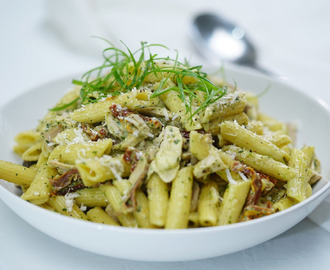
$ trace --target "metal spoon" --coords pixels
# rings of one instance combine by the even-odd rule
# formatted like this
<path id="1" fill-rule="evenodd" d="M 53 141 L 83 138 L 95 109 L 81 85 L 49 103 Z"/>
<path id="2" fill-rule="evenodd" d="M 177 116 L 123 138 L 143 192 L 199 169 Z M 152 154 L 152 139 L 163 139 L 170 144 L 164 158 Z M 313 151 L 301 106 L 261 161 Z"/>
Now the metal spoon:
<path id="1" fill-rule="evenodd" d="M 192 26 L 192 38 L 197 50 L 205 57 L 213 62 L 221 60 L 234 63 L 235 64 L 247 66 L 251 67 L 268 74 L 272 73 L 257 65 L 256 51 L 253 45 L 246 35 L 244 29 L 228 21 L 219 15 L 209 14 L 201 14 L 194 18 Z"/>

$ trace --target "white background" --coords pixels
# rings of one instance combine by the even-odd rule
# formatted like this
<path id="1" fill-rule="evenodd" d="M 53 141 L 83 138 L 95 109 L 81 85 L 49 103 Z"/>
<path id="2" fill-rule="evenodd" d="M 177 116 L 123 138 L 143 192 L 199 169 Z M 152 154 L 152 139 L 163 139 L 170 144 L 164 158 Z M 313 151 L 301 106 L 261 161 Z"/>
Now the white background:
<path id="1" fill-rule="evenodd" d="M 147 0 L 140 1 L 128 0 L 119 1 L 85 0 L 54 1 L 31 0 L 0 0 L 0 32 L 1 36 L 0 49 L 0 106 L 32 87 L 67 75 L 85 71 L 99 64 L 101 59 L 100 54 L 104 44 L 91 36 L 103 36 L 117 44 L 122 40 L 133 49 L 138 47 L 140 41 L 165 44 L 194 62 L 207 63 L 195 51 L 189 39 L 189 25 L 194 14 L 201 11 L 214 11 L 224 15 L 245 28 L 250 38 L 256 45 L 260 64 L 285 78 L 289 84 L 293 85 L 321 102 L 326 106 L 330 105 L 330 1 L 284 0 L 217 1 L 205 0 L 201 1 Z M 296 269 L 330 269 L 330 233 L 308 219 L 276 238 L 256 247 L 237 253 L 208 260 L 176 263 L 152 263 L 134 262 L 104 257 L 81 251 L 63 244 L 37 231 L 18 217 L 0 201 L 0 270 L 77 269 Z M 323 211 L 328 210 L 325 204 Z"/>

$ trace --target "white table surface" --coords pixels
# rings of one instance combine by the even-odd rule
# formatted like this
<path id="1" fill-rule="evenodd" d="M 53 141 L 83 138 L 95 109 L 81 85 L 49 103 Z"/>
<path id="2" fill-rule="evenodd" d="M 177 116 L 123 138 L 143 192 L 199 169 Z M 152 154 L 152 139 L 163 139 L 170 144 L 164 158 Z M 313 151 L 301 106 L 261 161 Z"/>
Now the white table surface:
<path id="1" fill-rule="evenodd" d="M 0 0 L 0 65 L 1 87 L 0 106 L 19 95 L 30 88 L 66 75 L 85 71 L 100 63 L 100 58 L 96 56 L 99 46 L 95 40 L 90 41 L 90 36 L 103 34 L 118 40 L 122 39 L 129 45 L 135 46 L 142 40 L 167 44 L 169 47 L 178 49 L 194 61 L 206 62 L 197 55 L 190 43 L 187 33 L 192 15 L 198 11 L 212 10 L 223 14 L 244 26 L 252 40 L 257 44 L 260 64 L 276 73 L 286 77 L 288 82 L 317 99 L 328 107 L 330 103 L 330 37 L 329 33 L 330 21 L 330 2 L 325 0 L 313 1 L 284 0 L 272 1 L 261 0 L 243 1 L 187 1 L 157 1 L 157 8 L 151 0 L 135 1 L 93 1 L 92 10 L 100 12 L 99 21 L 79 22 L 87 10 L 82 9 L 76 10 L 79 14 L 72 14 L 73 7 L 77 7 L 79 1 Z M 158 263 L 135 262 L 99 256 L 70 247 L 47 236 L 33 228 L 14 213 L 0 200 L 0 270 L 79 269 L 145 269 L 317 269 L 330 269 L 330 233 L 308 219 L 306 219 L 285 233 L 261 245 L 236 253 L 211 259 L 190 262 Z M 58 10 L 63 9 L 63 5 L 67 5 L 60 17 L 65 21 L 72 16 L 79 29 L 72 39 L 60 34 L 63 30 L 72 35 L 72 26 L 54 29 Z"/>

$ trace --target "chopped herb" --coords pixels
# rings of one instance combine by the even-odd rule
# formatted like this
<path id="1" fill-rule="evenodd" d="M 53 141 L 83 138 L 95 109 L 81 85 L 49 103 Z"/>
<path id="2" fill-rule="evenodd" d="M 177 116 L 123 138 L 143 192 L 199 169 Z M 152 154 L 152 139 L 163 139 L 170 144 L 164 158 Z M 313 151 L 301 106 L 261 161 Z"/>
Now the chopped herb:
<path id="1" fill-rule="evenodd" d="M 122 93 L 126 93 L 135 88 L 139 88 L 143 83 L 145 78 L 149 75 L 153 75 L 160 79 L 160 83 L 158 88 L 154 90 L 151 98 L 159 96 L 170 91 L 174 91 L 183 102 L 186 109 L 186 113 L 190 114 L 190 121 L 198 113 L 225 95 L 227 91 L 227 87 L 219 87 L 212 83 L 207 77 L 206 73 L 202 72 L 202 66 L 190 66 L 186 60 L 184 63 L 178 62 L 178 53 L 174 59 L 167 57 L 160 57 L 156 54 L 151 53 L 151 47 L 160 47 L 168 50 L 166 46 L 159 44 L 149 44 L 145 42 L 141 42 L 141 48 L 133 52 L 123 43 L 125 47 L 125 51 L 115 47 L 108 41 L 104 40 L 111 46 L 103 50 L 103 56 L 104 60 L 102 65 L 92 69 L 83 74 L 81 80 L 73 79 L 73 84 L 81 86 L 80 97 L 66 104 L 62 104 L 49 110 L 54 111 L 63 110 L 77 103 L 86 104 L 98 102 L 101 99 L 110 96 L 117 96 Z M 166 83 L 170 78 L 176 82 L 176 86 L 166 87 Z M 184 82 L 187 77 L 194 78 L 196 83 L 189 84 Z M 204 96 L 204 100 L 200 100 L 197 93 L 202 92 Z M 196 110 L 193 106 L 193 101 L 199 102 Z M 162 62 L 166 65 L 157 65 L 157 62 Z"/>

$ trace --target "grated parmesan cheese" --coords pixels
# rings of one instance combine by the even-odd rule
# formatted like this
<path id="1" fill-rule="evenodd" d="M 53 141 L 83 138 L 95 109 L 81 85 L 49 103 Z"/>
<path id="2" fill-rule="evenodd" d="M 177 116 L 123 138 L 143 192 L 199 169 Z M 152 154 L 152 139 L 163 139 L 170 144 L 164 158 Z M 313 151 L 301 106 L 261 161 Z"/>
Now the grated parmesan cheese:
<path id="1" fill-rule="evenodd" d="M 127 117 L 125 117 L 125 120 L 130 123 L 137 127 L 139 126 L 139 123 L 135 120 L 131 118 Z"/>
<path id="2" fill-rule="evenodd" d="M 154 136 L 152 133 L 148 132 L 146 132 L 146 135 L 151 138 L 155 137 Z"/>
<path id="3" fill-rule="evenodd" d="M 240 171 L 238 171 L 238 173 L 242 179 L 242 180 L 247 181 L 249 181 L 245 175 Z"/>
<path id="4" fill-rule="evenodd" d="M 234 104 L 238 96 L 239 95 L 237 91 L 235 91 L 232 95 L 232 97 L 230 101 L 231 104 Z"/>
<path id="5" fill-rule="evenodd" d="M 82 211 L 86 211 L 87 210 L 87 206 L 86 206 L 82 204 L 81 203 L 80 210 Z"/>
<path id="6" fill-rule="evenodd" d="M 173 121 L 180 116 L 178 115 L 180 114 L 175 114 L 172 118 Z"/>
<path id="7" fill-rule="evenodd" d="M 227 168 L 225 171 L 227 178 L 229 182 L 229 183 L 233 184 L 237 184 L 237 183 L 232 177 L 229 169 Z"/>
<path id="8" fill-rule="evenodd" d="M 80 150 L 79 148 L 77 155 L 78 153 L 78 158 L 80 159 L 84 159 L 82 158 L 86 157 L 86 149 L 82 148 Z"/>
<path id="9" fill-rule="evenodd" d="M 73 207 L 74 203 L 74 199 L 80 196 L 76 193 L 68 193 L 64 196 L 65 198 L 65 203 L 67 211 L 68 212 L 72 212 Z"/>
<path id="10" fill-rule="evenodd" d="M 117 180 L 122 180 L 121 174 L 123 173 L 124 169 L 123 164 L 117 159 L 115 159 L 110 156 L 104 156 L 99 160 L 101 164 L 101 165 L 109 168 Z"/>
<path id="11" fill-rule="evenodd" d="M 164 111 L 164 116 L 166 121 L 170 120 L 169 119 L 168 111 L 166 109 L 162 110 Z"/>

